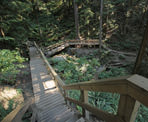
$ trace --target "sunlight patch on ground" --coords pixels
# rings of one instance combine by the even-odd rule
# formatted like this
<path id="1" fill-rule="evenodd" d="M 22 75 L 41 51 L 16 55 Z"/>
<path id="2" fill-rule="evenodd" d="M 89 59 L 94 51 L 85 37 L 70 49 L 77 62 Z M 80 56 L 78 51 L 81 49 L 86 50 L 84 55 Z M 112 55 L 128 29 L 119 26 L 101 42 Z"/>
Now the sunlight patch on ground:
<path id="1" fill-rule="evenodd" d="M 43 83 L 44 88 L 45 90 L 48 89 L 56 87 L 55 86 L 55 82 L 53 80 L 49 80 L 44 82 Z"/>
<path id="2" fill-rule="evenodd" d="M 13 100 L 15 104 L 14 103 L 14 108 L 17 103 L 22 103 L 24 100 L 22 93 L 19 92 L 18 89 L 13 88 L 8 86 L 3 86 L 5 87 L 0 87 L 0 102 L 6 110 L 7 108 L 8 110 L 9 105 L 9 101 L 12 100 Z"/>

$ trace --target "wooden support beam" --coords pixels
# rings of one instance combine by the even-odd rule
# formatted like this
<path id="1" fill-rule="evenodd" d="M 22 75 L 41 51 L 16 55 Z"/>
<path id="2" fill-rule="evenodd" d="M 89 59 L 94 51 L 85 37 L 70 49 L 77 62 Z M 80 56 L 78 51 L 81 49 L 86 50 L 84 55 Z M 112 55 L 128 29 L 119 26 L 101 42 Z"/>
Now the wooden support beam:
<path id="1" fill-rule="evenodd" d="M 84 103 L 89 104 L 88 97 L 88 91 L 84 91 Z M 85 108 L 85 118 L 89 120 L 89 110 L 88 112 Z"/>
<path id="2" fill-rule="evenodd" d="M 140 105 L 139 102 L 135 102 L 137 101 L 133 98 L 127 95 L 120 95 L 120 99 L 118 107 L 118 111 L 117 116 L 118 116 L 124 120 L 126 122 L 134 122 L 136 118 L 137 113 L 137 109 Z"/>
<path id="3" fill-rule="evenodd" d="M 85 91 L 81 90 L 81 92 L 80 101 L 85 103 L 88 104 L 88 91 Z M 82 108 L 82 113 L 83 117 L 87 118 L 88 120 L 89 118 L 89 113 L 86 109 Z"/>
<path id="4" fill-rule="evenodd" d="M 85 103 L 72 99 L 68 97 L 66 97 L 67 100 L 80 106 L 85 109 L 89 111 L 95 115 L 99 118 L 101 118 L 101 119 L 106 121 L 107 122 L 124 122 L 121 118 L 117 116 L 103 111 L 97 108 Z"/>
<path id="5" fill-rule="evenodd" d="M 74 83 L 76 84 L 67 85 L 63 86 L 64 89 L 69 90 L 73 89 L 78 90 L 96 91 L 103 92 L 109 92 L 116 93 L 127 94 L 127 84 L 126 79 L 129 77 L 127 76 L 128 77 L 112 78 L 107 79 L 92 81 L 88 82 Z"/>

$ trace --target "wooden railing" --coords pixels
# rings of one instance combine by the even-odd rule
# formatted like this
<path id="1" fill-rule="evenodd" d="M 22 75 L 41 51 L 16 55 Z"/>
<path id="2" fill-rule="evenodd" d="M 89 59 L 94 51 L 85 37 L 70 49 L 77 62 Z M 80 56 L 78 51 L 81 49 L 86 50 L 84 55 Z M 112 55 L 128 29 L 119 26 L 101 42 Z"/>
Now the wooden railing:
<path id="1" fill-rule="evenodd" d="M 88 118 L 87 110 L 88 111 L 95 115 L 99 118 L 106 121 L 107 122 L 134 122 L 138 109 L 140 105 L 139 102 L 148 107 L 148 79 L 145 78 L 139 75 L 133 75 L 124 77 L 116 78 L 112 78 L 101 80 L 92 81 L 86 82 L 77 83 L 68 85 L 65 85 L 65 84 L 54 70 L 47 60 L 43 53 L 39 48 L 35 42 L 35 45 L 40 53 L 46 64 L 49 70 L 52 74 L 61 93 L 65 99 L 65 100 L 78 105 L 82 107 L 82 112 L 84 117 Z M 118 93 L 120 94 L 120 98 L 119 102 L 117 115 L 114 115 L 103 111 L 95 107 L 91 106 L 88 102 L 88 91 L 103 92 Z M 67 93 L 68 90 L 79 90 L 81 94 L 80 100 L 76 100 L 69 97 Z"/>
<path id="2" fill-rule="evenodd" d="M 3 122 L 22 122 L 22 118 L 23 116 L 30 106 L 34 104 L 34 98 L 31 98 L 27 100 L 23 103 L 19 105 L 11 112 L 1 121 Z M 35 122 L 36 117 L 35 114 L 35 110 L 32 116 L 31 121 L 31 122 Z M 32 109 L 34 109 L 33 107 Z"/>

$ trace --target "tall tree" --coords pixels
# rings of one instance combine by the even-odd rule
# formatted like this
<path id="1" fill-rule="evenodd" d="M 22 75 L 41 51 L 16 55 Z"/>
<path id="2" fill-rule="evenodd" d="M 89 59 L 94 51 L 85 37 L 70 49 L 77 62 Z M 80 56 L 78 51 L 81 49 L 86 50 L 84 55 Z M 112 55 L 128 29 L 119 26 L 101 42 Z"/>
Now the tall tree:
<path id="1" fill-rule="evenodd" d="M 75 21 L 76 35 L 76 39 L 80 39 L 79 25 L 78 12 L 78 8 L 76 0 L 74 0 L 74 11 Z"/>
<path id="2" fill-rule="evenodd" d="M 103 10 L 103 0 L 101 0 L 100 9 L 100 35 L 99 40 L 100 48 L 101 50 L 102 42 L 102 22 Z"/>

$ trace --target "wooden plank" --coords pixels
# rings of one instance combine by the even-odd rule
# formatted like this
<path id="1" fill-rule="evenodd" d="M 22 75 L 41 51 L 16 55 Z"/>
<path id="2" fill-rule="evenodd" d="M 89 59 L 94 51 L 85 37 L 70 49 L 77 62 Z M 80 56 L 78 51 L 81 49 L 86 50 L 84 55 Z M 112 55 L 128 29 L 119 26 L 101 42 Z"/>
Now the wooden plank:
<path id="1" fill-rule="evenodd" d="M 124 84 L 126 82 L 127 84 L 126 79 L 130 77 L 131 76 L 122 76 L 124 77 L 110 78 L 98 80 L 84 81 L 86 82 L 75 83 L 68 85 L 64 86 L 65 89 L 67 89 L 71 88 L 75 86 L 78 87 L 84 85 L 88 85 L 95 84 L 93 85 L 100 84 L 98 85 L 111 84 Z"/>
<path id="2" fill-rule="evenodd" d="M 35 45 L 39 51 L 41 55 L 47 66 L 50 70 L 55 79 L 58 83 L 59 85 L 60 83 L 61 88 L 64 84 L 65 86 L 65 84 L 58 75 L 49 63 L 42 51 L 38 48 L 37 44 L 34 42 Z M 61 93 L 63 94 L 62 91 Z"/>
<path id="3" fill-rule="evenodd" d="M 85 94 L 84 96 L 84 91 L 82 89 L 80 92 L 80 101 L 83 102 L 84 102 L 84 101 L 85 97 L 84 99 Z M 86 109 L 82 108 L 82 114 L 84 118 L 85 116 L 85 110 Z"/>
<path id="4" fill-rule="evenodd" d="M 30 105 L 34 102 L 32 98 L 31 98 L 22 104 L 17 106 L 16 109 L 15 109 L 5 117 L 2 121 L 3 122 L 19 122 L 23 121 L 21 120 L 24 114 L 27 110 Z"/>
<path id="5" fill-rule="evenodd" d="M 148 79 L 145 78 L 141 76 L 137 75 L 134 75 L 132 76 L 126 80 L 129 81 L 128 84 L 128 95 L 129 95 L 143 104 L 148 107 L 148 99 L 145 98 L 148 98 Z"/>
<path id="6" fill-rule="evenodd" d="M 130 119 L 131 121 L 131 116 L 134 116 L 132 115 L 133 113 L 133 112 L 136 102 L 136 100 L 131 97 L 127 95 L 120 95 L 120 99 L 118 107 L 118 111 L 117 116 L 121 117 L 125 122 L 131 122 Z"/>
<path id="7" fill-rule="evenodd" d="M 81 95 L 80 99 L 81 97 L 80 101 L 85 103 L 88 104 L 89 103 L 88 98 L 88 91 L 82 91 L 81 89 Z M 86 109 L 82 108 L 82 113 L 83 117 L 87 118 L 89 121 L 89 113 Z"/>
<path id="8" fill-rule="evenodd" d="M 135 122 L 135 120 L 137 116 L 138 110 L 140 106 L 140 102 L 138 101 L 136 101 L 132 114 L 130 118 L 130 122 Z"/>
<path id="9" fill-rule="evenodd" d="M 147 100 L 148 96 L 148 91 L 147 91 L 143 89 L 138 87 L 138 86 L 131 84 L 129 84 L 128 89 L 128 94 L 136 100 L 137 100 L 141 103 L 148 107 L 148 98 Z"/>
<path id="10" fill-rule="evenodd" d="M 124 122 L 120 117 L 113 115 L 98 109 L 97 108 L 90 105 L 76 100 L 66 97 L 67 100 L 80 106 L 84 108 L 85 109 L 86 109 L 91 112 L 95 115 L 103 120 L 105 120 L 107 122 Z"/>
<path id="11" fill-rule="evenodd" d="M 126 78 L 128 78 L 128 75 L 127 77 L 117 78 L 113 78 L 101 80 L 87 82 L 83 82 L 74 84 L 68 85 L 63 86 L 64 89 L 69 90 L 73 89 L 80 90 L 95 91 L 106 92 L 119 93 L 126 94 L 127 92 L 127 82 Z"/>
<path id="12" fill-rule="evenodd" d="M 80 94 L 81 92 L 80 97 L 80 101 L 88 104 L 89 103 L 88 100 L 88 91 L 85 91 L 81 90 Z M 83 117 L 87 118 L 89 121 L 89 112 L 83 108 L 82 109 L 82 113 Z"/>
<path id="13" fill-rule="evenodd" d="M 14 110 L 5 117 L 2 121 L 3 122 L 12 122 L 14 118 L 23 106 L 23 104 L 19 105 L 18 105 L 15 110 Z M 20 120 L 20 122 L 21 122 L 21 121 Z"/>
<path id="14" fill-rule="evenodd" d="M 38 110 L 34 102 L 31 106 L 32 111 L 33 113 L 32 112 L 31 122 L 36 122 L 37 119 L 38 121 L 38 115 L 37 117 Z"/>
<path id="15" fill-rule="evenodd" d="M 141 88 L 146 90 L 147 92 L 148 90 L 148 79 L 142 76 L 138 75 L 134 74 L 136 75 L 133 75 L 127 79 L 128 81 L 136 85 Z"/>

